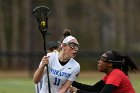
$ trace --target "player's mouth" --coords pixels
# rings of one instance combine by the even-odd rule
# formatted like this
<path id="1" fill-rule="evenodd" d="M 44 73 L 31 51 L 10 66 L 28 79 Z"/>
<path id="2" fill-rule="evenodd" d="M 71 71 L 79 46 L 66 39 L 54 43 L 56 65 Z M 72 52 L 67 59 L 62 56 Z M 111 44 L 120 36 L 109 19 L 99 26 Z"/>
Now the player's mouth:
<path id="1" fill-rule="evenodd" d="M 102 66 L 98 65 L 98 67 L 97 67 L 99 71 L 103 72 L 102 71 Z"/>
<path id="2" fill-rule="evenodd" d="M 98 69 L 101 69 L 101 67 L 98 63 L 98 67 L 97 65 Z"/>
<path id="3" fill-rule="evenodd" d="M 74 55 L 72 56 L 76 56 L 77 52 L 76 52 L 72 54 Z"/>

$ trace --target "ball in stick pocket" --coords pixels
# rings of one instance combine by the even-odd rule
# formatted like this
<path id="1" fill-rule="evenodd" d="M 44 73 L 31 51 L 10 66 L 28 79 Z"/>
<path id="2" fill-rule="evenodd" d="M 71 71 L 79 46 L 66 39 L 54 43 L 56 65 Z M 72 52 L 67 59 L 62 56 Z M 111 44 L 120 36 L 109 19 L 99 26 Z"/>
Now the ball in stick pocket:
<path id="1" fill-rule="evenodd" d="M 46 22 L 45 21 L 41 21 L 41 25 L 42 27 L 46 27 Z"/>

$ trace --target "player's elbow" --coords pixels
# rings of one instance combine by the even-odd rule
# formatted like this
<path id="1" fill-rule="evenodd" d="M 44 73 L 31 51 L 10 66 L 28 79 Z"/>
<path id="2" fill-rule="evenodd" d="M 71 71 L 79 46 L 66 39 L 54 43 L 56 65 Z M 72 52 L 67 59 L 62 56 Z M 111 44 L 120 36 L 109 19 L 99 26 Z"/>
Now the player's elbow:
<path id="1" fill-rule="evenodd" d="M 33 82 L 36 84 L 40 81 L 36 79 L 33 79 Z"/>
<path id="2" fill-rule="evenodd" d="M 36 85 L 40 80 L 40 78 L 35 76 L 34 74 L 33 81 Z"/>

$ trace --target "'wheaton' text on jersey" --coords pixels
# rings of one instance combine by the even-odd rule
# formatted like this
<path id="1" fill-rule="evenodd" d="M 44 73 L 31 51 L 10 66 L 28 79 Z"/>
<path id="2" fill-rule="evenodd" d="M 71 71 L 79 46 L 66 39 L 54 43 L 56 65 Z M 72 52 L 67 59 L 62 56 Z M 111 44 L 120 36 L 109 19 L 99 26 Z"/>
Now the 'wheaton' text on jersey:
<path id="1" fill-rule="evenodd" d="M 59 71 L 52 68 L 50 68 L 50 72 L 53 74 L 60 76 L 65 76 L 63 77 L 69 78 L 70 76 L 70 74 L 68 73 Z"/>

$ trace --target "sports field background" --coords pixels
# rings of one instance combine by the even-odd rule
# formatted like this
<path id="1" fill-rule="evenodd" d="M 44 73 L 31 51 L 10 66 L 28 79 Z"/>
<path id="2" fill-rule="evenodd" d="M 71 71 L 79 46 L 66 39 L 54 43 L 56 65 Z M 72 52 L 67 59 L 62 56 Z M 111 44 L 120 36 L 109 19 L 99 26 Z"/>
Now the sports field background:
<path id="1" fill-rule="evenodd" d="M 20 72 L 15 71 L 17 72 L 8 72 L 10 71 L 6 72 L 0 71 L 0 93 L 35 93 L 34 84 L 31 76 L 29 79 L 28 72 L 24 71 Z M 79 82 L 89 84 L 93 84 L 97 81 L 101 79 L 104 74 L 99 72 L 81 72 L 77 80 L 77 81 L 81 81 Z M 132 74 L 131 73 L 130 78 L 133 84 L 135 89 L 136 89 L 136 93 L 140 93 L 140 73 L 135 73 L 137 74 Z"/>

